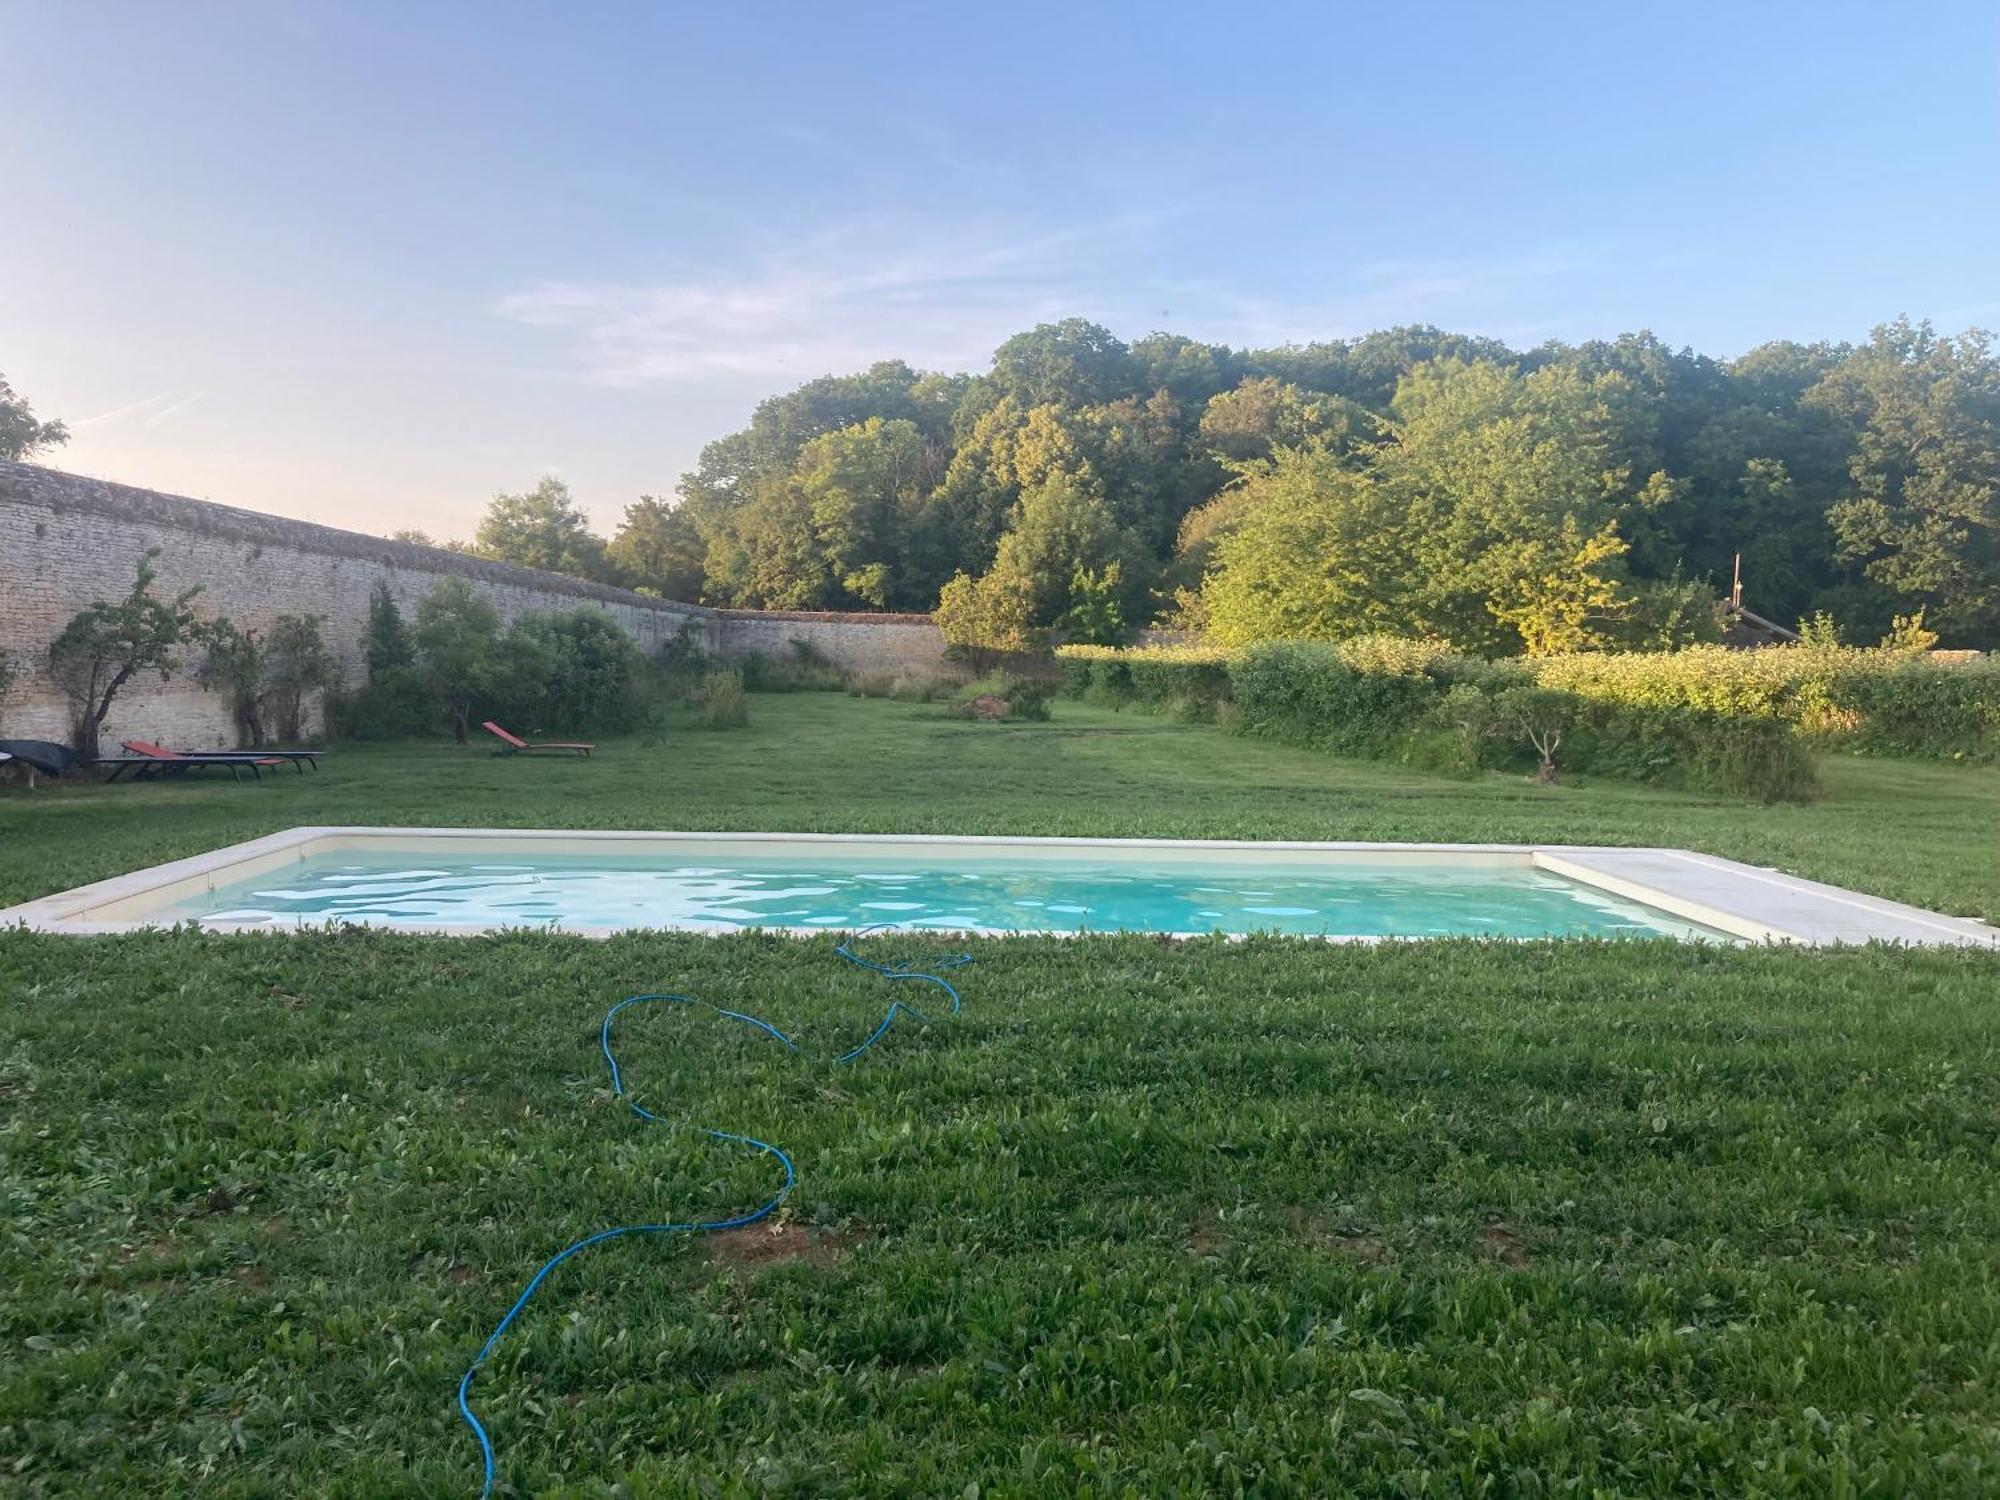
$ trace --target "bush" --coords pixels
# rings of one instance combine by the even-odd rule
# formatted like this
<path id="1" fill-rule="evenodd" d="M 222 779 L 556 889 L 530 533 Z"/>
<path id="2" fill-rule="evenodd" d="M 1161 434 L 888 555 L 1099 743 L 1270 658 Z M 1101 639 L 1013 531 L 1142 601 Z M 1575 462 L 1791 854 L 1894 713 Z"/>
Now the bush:
<path id="1" fill-rule="evenodd" d="M 747 654 L 738 663 L 745 689 L 752 692 L 843 691 L 848 685 L 848 675 L 805 638 L 793 638 L 785 658 L 776 659 L 754 651 Z"/>
<path id="2" fill-rule="evenodd" d="M 1797 736 L 1779 719 L 1709 712 L 1681 705 L 1619 702 L 1549 685 L 1529 662 L 1483 662 L 1432 644 L 1371 638 L 1345 643 L 1281 643 L 1247 649 L 1232 667 L 1232 688 L 1238 729 L 1338 753 L 1392 758 L 1434 769 L 1464 773 L 1480 768 L 1531 771 L 1546 782 L 1572 772 L 1658 782 L 1775 800 L 1807 797 L 1815 790 L 1810 760 Z"/>
<path id="3" fill-rule="evenodd" d="M 1047 721 L 1052 715 L 1051 705 L 1059 684 L 1052 679 L 1021 676 L 997 671 L 957 687 L 947 712 L 955 717 L 979 718 L 990 716 L 975 709 L 974 705 L 982 699 L 1005 705 L 1005 713 L 990 715 L 1010 720 Z"/>
<path id="4" fill-rule="evenodd" d="M 436 708 L 421 673 L 413 666 L 386 667 L 373 674 L 368 682 L 352 692 L 329 692 L 326 707 L 329 733 L 335 737 L 362 740 L 404 739 L 433 732 L 437 726 Z"/>
<path id="5" fill-rule="evenodd" d="M 1212 647 L 1144 647 L 1125 649 L 1097 646 L 1064 646 L 1056 651 L 1063 691 L 1070 696 L 1119 708 L 1134 703 L 1156 711 L 1171 712 L 1194 721 L 1214 721 L 1219 706 L 1229 699 L 1229 652 Z"/>
<path id="6" fill-rule="evenodd" d="M 1823 631 L 1796 645 L 1753 651 L 1700 647 L 1674 652 L 1557 656 L 1533 664 L 1538 681 L 1595 701 L 1732 718 L 1766 719 L 1784 724 L 1815 740 L 1890 754 L 1987 761 L 2000 758 L 2000 664 L 1989 658 L 1965 661 L 1895 647 L 1851 648 L 1837 645 Z"/>
<path id="7" fill-rule="evenodd" d="M 726 730 L 746 727 L 749 721 L 743 672 L 733 669 L 719 669 L 711 672 L 698 685 L 694 697 L 695 716 L 692 727 L 709 730 Z"/>
<path id="8" fill-rule="evenodd" d="M 529 613 L 516 620 L 499 646 L 501 666 L 493 695 L 507 716 L 537 732 L 629 729 L 639 720 L 643 704 L 636 688 L 642 657 L 628 635 L 600 608 L 586 606 L 567 611 Z"/>
<path id="9" fill-rule="evenodd" d="M 1013 719 L 1048 721 L 1052 715 L 1051 704 L 1057 689 L 1056 682 L 1042 679 L 1011 678 L 1006 681 L 1002 695 L 1008 705 L 1008 718 Z"/>

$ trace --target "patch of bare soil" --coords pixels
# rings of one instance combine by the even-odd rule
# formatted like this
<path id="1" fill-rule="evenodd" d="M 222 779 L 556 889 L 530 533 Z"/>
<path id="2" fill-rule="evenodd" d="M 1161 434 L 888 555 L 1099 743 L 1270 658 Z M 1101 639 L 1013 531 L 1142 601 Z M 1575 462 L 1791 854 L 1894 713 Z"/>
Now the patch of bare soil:
<path id="1" fill-rule="evenodd" d="M 1489 1224 L 1481 1232 L 1481 1241 L 1503 1265 L 1515 1269 L 1526 1268 L 1531 1262 L 1531 1258 L 1523 1241 L 1509 1229 L 1499 1224 Z"/>
<path id="2" fill-rule="evenodd" d="M 868 1236 L 864 1230 L 833 1230 L 802 1225 L 792 1221 L 773 1224 L 756 1224 L 701 1236 L 700 1245 L 710 1260 L 751 1268 L 802 1263 L 823 1268 L 837 1263 Z"/>
<path id="3" fill-rule="evenodd" d="M 1287 1216 L 1296 1235 L 1305 1242 L 1315 1247 L 1336 1253 L 1363 1265 L 1372 1266 L 1382 1263 L 1388 1255 L 1387 1246 L 1378 1238 L 1347 1233 L 1334 1229 L 1323 1220 L 1294 1205 L 1287 1209 Z"/>

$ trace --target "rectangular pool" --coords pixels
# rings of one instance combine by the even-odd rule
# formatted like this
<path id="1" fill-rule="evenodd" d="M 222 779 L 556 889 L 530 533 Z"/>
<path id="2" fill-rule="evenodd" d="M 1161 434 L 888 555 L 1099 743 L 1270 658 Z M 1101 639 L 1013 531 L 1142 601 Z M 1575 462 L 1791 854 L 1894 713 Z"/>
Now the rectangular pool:
<path id="1" fill-rule="evenodd" d="M 1071 855 L 1060 860 L 957 858 L 947 865 L 913 847 L 898 861 L 826 851 L 806 859 L 727 852 L 703 856 L 555 854 L 444 859 L 410 854 L 333 853 L 187 895 L 155 912 L 156 919 L 264 926 L 335 921 L 383 926 L 619 928 L 856 928 L 878 923 L 981 933 L 1111 931 L 1248 934 L 1256 931 L 1361 937 L 1698 935 L 1701 929 L 1633 901 L 1524 865 L 1413 864 L 1393 859 L 1312 864 L 1170 859 L 1138 865 Z"/>
<path id="2" fill-rule="evenodd" d="M 1460 845 L 303 827 L 0 910 L 0 924 L 87 936 L 189 922 L 224 931 L 352 924 L 451 934 L 545 927 L 597 937 L 631 929 L 829 931 L 886 923 L 976 933 L 1156 932 L 1183 935 L 1270 932 L 1352 940 L 1466 935 L 1501 938 L 1658 936 L 1819 943 L 1889 941 L 2000 945 L 1996 929 L 1692 851 L 1572 846 Z"/>

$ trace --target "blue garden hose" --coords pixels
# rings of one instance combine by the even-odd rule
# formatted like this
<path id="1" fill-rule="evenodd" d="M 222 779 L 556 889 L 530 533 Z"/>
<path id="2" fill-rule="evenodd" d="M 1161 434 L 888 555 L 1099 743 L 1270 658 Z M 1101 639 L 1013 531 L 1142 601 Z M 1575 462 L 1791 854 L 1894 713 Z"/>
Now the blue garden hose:
<path id="1" fill-rule="evenodd" d="M 749 1136 L 698 1125 L 689 1127 L 713 1139 L 743 1146 L 773 1158 L 783 1170 L 783 1182 L 775 1194 L 752 1211 L 721 1219 L 623 1225 L 602 1229 L 569 1245 L 543 1263 L 480 1348 L 458 1383 L 458 1409 L 480 1445 L 483 1467 L 482 1500 L 490 1496 L 496 1481 L 496 1456 L 490 1435 L 469 1404 L 469 1391 L 476 1372 L 552 1272 L 574 1256 L 595 1245 L 627 1235 L 726 1231 L 753 1225 L 775 1213 L 796 1185 L 797 1173 L 792 1159 L 781 1147 Z M 639 1118 L 655 1124 L 681 1124 L 649 1111 L 626 1097 L 623 1077 L 611 1045 L 612 1021 L 626 1007 L 653 1002 L 705 1007 L 721 1018 L 738 1022 L 760 1032 L 797 1055 L 798 1042 L 758 1016 L 726 1009 L 678 993 L 644 993 L 623 999 L 606 1013 L 600 1029 L 600 1046 L 610 1074 L 613 1090 Z M 920 981 L 938 987 L 949 996 L 949 1012 L 956 1015 L 962 1007 L 958 989 L 936 974 L 917 970 L 914 960 L 885 965 L 859 956 L 849 944 L 894 924 L 880 924 L 861 930 L 834 950 L 839 958 L 891 981 Z M 929 1017 L 914 1007 L 893 999 L 883 1019 L 862 1043 L 831 1059 L 836 1065 L 854 1061 L 876 1044 L 905 1011 L 928 1023 Z M 959 954 L 928 966 L 939 969 L 957 968 L 972 962 L 971 954 Z"/>

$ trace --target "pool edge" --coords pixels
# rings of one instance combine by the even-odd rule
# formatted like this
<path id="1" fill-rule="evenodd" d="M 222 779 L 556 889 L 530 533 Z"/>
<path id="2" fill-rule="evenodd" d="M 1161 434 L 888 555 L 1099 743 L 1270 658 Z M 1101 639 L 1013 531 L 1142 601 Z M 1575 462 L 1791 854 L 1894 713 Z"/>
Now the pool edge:
<path id="1" fill-rule="evenodd" d="M 1358 841 L 1099 839 L 1035 836 L 456 828 L 306 825 L 88 884 L 0 910 L 0 926 L 81 937 L 162 929 L 133 903 L 162 905 L 188 892 L 245 876 L 348 844 L 424 839 L 455 844 L 479 843 L 629 845 L 648 842 L 923 847 L 931 849 L 1081 849 L 1140 858 L 1146 851 L 1247 851 L 1261 854 L 1340 855 L 1521 864 L 1630 900 L 1743 942 L 1820 947 L 1884 941 L 1923 946 L 1968 946 L 2000 950 L 2000 930 L 1975 920 L 1951 916 L 1695 851 L 1651 847 Z M 631 930 L 740 931 L 736 927 L 680 924 L 673 928 L 556 928 L 573 936 L 604 937 Z M 462 936 L 510 929 L 493 927 L 398 927 L 383 930 Z M 272 932 L 268 924 L 201 923 L 208 930 Z M 834 929 L 771 927 L 760 931 L 814 934 Z M 1327 941 L 1372 941 L 1367 935 L 1333 935 Z M 108 919 L 94 914 L 122 905 L 128 912 Z"/>

